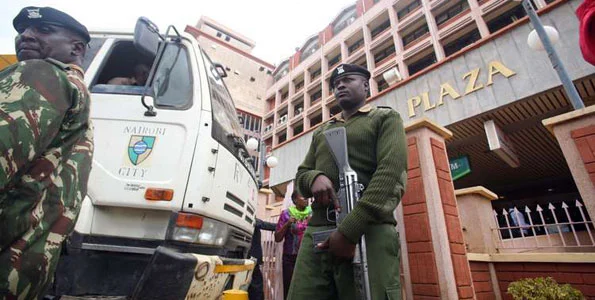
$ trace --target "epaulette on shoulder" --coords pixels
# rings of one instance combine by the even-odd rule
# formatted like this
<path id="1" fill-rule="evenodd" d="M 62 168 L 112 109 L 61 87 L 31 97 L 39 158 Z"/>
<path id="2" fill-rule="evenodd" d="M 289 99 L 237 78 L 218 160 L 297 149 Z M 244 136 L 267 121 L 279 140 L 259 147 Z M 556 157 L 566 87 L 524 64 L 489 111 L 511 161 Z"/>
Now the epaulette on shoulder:
<path id="1" fill-rule="evenodd" d="M 324 131 L 330 125 L 337 121 L 333 118 L 332 118 L 328 120 L 327 120 L 318 126 L 314 131 L 314 133 L 319 133 Z"/>
<path id="2" fill-rule="evenodd" d="M 61 70 L 66 71 L 70 70 L 70 66 L 67 64 L 65 64 L 52 58 L 47 58 L 44 60 L 56 66 L 61 69 Z"/>

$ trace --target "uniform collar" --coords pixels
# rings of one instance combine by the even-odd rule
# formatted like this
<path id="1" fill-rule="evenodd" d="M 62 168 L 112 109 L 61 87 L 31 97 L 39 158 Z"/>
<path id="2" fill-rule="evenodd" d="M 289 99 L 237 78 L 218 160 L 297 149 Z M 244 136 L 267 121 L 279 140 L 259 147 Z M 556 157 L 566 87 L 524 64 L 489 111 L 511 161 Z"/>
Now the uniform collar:
<path id="1" fill-rule="evenodd" d="M 360 113 L 365 114 L 369 113 L 372 109 L 373 107 L 369 104 L 365 104 L 365 105 L 359 108 L 355 115 L 359 114 Z M 343 117 L 343 113 L 339 114 L 334 117 L 336 120 L 337 121 L 341 122 L 345 122 L 345 120 Z"/>
<path id="2" fill-rule="evenodd" d="M 68 67 L 72 70 L 76 72 L 79 77 L 84 78 L 84 73 L 83 69 L 79 66 L 74 64 L 68 64 Z"/>

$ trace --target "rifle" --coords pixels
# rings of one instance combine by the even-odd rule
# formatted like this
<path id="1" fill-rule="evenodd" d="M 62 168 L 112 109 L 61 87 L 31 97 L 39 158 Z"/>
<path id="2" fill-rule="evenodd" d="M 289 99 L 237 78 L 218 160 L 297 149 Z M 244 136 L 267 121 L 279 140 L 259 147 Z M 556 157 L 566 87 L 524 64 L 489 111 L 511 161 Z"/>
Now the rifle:
<path id="1" fill-rule="evenodd" d="M 363 190 L 363 186 L 358 183 L 357 174 L 350 166 L 348 160 L 348 156 L 346 134 L 345 128 L 340 127 L 328 130 L 324 132 L 325 138 L 339 171 L 339 177 L 340 187 L 337 195 L 340 204 L 342 208 L 340 213 L 335 212 L 337 227 L 343 221 L 347 214 L 351 212 L 359 199 L 360 192 Z M 352 262 L 354 270 L 354 280 L 358 299 L 371 300 L 370 282 L 369 281 L 365 236 L 362 236 L 356 247 L 355 255 Z M 336 229 L 313 233 L 314 246 L 327 239 L 330 234 Z"/>

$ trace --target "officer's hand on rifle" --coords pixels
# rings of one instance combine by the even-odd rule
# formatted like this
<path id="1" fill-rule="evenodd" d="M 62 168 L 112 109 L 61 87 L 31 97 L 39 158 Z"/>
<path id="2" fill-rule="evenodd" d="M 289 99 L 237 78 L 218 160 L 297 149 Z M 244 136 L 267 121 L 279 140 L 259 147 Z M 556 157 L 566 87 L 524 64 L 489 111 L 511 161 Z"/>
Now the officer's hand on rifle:
<path id="1" fill-rule="evenodd" d="M 328 206 L 331 200 L 332 201 L 337 212 L 341 212 L 341 207 L 339 203 L 338 198 L 335 193 L 334 187 L 332 183 L 329 178 L 324 175 L 318 175 L 315 179 L 311 187 L 311 191 L 316 201 L 324 206 Z"/>
<path id="2" fill-rule="evenodd" d="M 340 259 L 351 260 L 354 256 L 355 252 L 356 244 L 351 243 L 343 234 L 337 230 L 332 232 L 327 240 L 317 245 L 317 248 L 324 250 L 327 249 L 334 256 Z"/>

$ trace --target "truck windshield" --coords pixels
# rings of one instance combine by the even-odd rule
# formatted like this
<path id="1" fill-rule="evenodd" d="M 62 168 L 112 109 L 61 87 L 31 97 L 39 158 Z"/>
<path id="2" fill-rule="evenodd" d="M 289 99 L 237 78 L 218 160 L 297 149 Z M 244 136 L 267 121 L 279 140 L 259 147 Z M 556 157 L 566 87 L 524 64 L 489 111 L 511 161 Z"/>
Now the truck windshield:
<path id="1" fill-rule="evenodd" d="M 242 128 L 239 123 L 234 103 L 222 79 L 207 55 L 203 52 L 205 60 L 208 78 L 212 101 L 213 127 L 213 137 L 239 159 L 254 177 L 255 175 L 253 164 L 247 162 L 243 154 L 247 152 L 243 143 L 239 146 L 237 142 L 243 139 L 244 134 Z"/>

